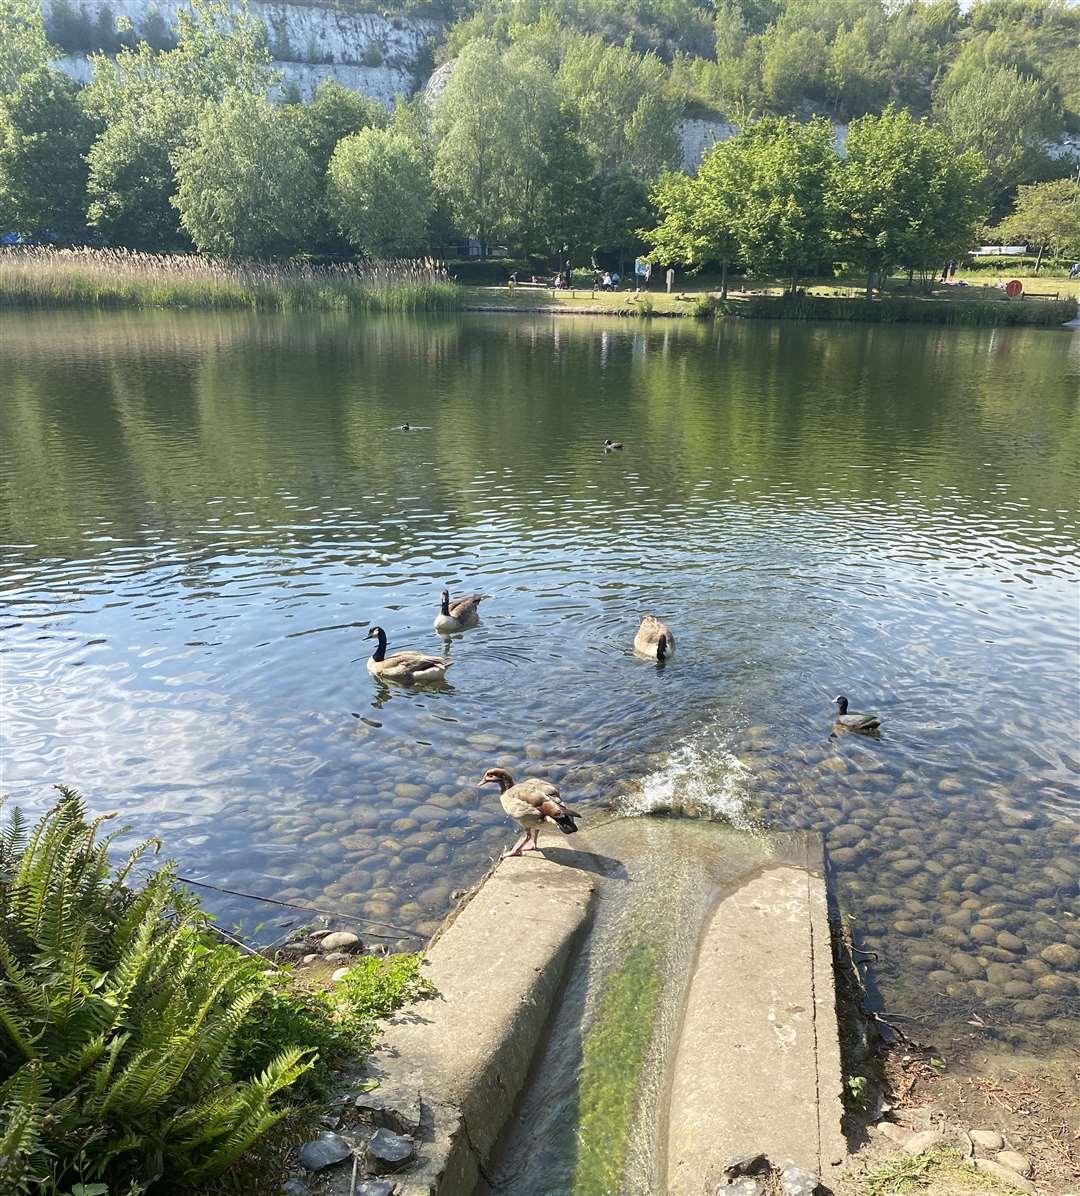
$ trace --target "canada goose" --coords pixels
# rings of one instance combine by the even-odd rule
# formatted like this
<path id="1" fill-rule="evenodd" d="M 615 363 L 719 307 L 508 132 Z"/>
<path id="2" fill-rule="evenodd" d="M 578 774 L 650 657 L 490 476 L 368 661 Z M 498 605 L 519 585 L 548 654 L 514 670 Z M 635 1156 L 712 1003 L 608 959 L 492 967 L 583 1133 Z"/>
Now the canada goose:
<path id="1" fill-rule="evenodd" d="M 624 446 L 622 442 L 614 442 L 607 438 L 604 443 L 604 447 L 606 451 L 614 451 L 623 450 Z"/>
<path id="2" fill-rule="evenodd" d="M 474 594 L 460 598 L 451 603 L 448 591 L 444 589 L 441 594 L 441 609 L 434 621 L 434 627 L 437 632 L 444 634 L 463 630 L 474 626 L 479 622 L 478 607 L 484 595 Z"/>
<path id="3" fill-rule="evenodd" d="M 372 626 L 364 638 L 377 638 L 377 648 L 367 663 L 367 669 L 372 676 L 382 679 L 400 681 L 406 683 L 441 680 L 453 661 L 413 651 L 402 651 L 386 656 L 387 635 L 381 627 Z"/>
<path id="4" fill-rule="evenodd" d="M 654 616 L 644 615 L 634 639 L 634 651 L 642 655 L 663 662 L 674 654 L 675 648 L 674 638 L 669 628 Z"/>
<path id="5" fill-rule="evenodd" d="M 399 430 L 407 432 L 411 430 L 411 425 L 408 422 L 401 424 Z"/>
<path id="6" fill-rule="evenodd" d="M 835 720 L 837 725 L 849 730 L 863 732 L 873 731 L 879 729 L 882 721 L 877 716 L 857 713 L 848 713 L 848 699 L 845 695 L 840 694 L 832 700 L 838 705 L 838 713 Z"/>
<path id="7" fill-rule="evenodd" d="M 525 833 L 509 852 L 507 856 L 520 856 L 525 851 L 540 851 L 537 840 L 542 826 L 546 823 L 554 823 L 564 834 L 572 834 L 578 830 L 574 820 L 582 816 L 562 802 L 557 786 L 537 778 L 529 778 L 516 785 L 509 771 L 501 768 L 489 768 L 476 787 L 494 783 L 500 786 L 500 801 L 504 811 L 522 827 Z"/>

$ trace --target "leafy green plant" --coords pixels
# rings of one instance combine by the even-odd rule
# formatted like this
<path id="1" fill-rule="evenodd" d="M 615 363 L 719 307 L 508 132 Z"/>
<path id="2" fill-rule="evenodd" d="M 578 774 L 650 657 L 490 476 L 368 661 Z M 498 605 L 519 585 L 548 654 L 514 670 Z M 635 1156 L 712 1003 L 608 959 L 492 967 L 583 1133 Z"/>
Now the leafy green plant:
<path id="1" fill-rule="evenodd" d="M 955 1149 L 936 1147 L 914 1156 L 900 1154 L 890 1159 L 871 1172 L 867 1180 L 868 1196 L 893 1196 L 927 1188 L 938 1180 L 951 1191 L 957 1188 L 981 1191 L 1007 1190 L 992 1177 L 975 1169 Z"/>
<path id="2" fill-rule="evenodd" d="M 224 1170 L 289 1110 L 277 1097 L 311 1067 L 310 1051 L 286 1044 L 255 1074 L 234 1065 L 234 1050 L 266 985 L 258 962 L 229 947 L 212 945 L 197 901 L 176 885 L 172 865 L 166 864 L 137 889 L 129 884 L 134 868 L 157 843 L 149 841 L 135 848 L 119 868 L 111 868 L 108 855 L 115 835 L 97 836 L 108 815 L 90 820 L 81 797 L 62 786 L 60 800 L 30 832 L 16 810 L 0 835 L 0 1161 L 8 1192 L 67 1191 L 73 1183 L 107 1182 L 109 1193 L 152 1183 L 165 1172 L 179 1179 L 198 1180 Z"/>

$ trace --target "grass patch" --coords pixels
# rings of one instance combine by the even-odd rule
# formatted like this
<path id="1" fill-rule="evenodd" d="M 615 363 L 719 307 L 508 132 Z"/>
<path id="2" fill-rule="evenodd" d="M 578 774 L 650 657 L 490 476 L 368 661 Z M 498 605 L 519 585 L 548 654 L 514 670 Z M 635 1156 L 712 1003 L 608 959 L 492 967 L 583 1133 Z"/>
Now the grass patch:
<path id="1" fill-rule="evenodd" d="M 944 1147 L 936 1147 L 914 1156 L 898 1155 L 876 1168 L 867 1178 L 867 1190 L 870 1196 L 891 1196 L 929 1188 L 939 1184 L 976 1191 L 1014 1191 L 987 1174 L 977 1170 L 965 1160 L 958 1151 Z"/>
<path id="2" fill-rule="evenodd" d="M 433 262 L 408 260 L 337 264 L 233 262 L 193 255 L 148 254 L 118 250 L 18 248 L 0 251 L 0 308 L 194 308 L 211 310 L 416 312 L 452 310 L 459 306 L 459 290 Z"/>
<path id="3" fill-rule="evenodd" d="M 895 297 L 870 301 L 863 299 L 810 295 L 787 297 L 769 295 L 748 297 L 730 302 L 726 309 L 748 318 L 841 321 L 879 323 L 926 323 L 950 326 L 1058 326 L 1077 317 L 1077 299 L 1011 301 L 1006 299 L 970 299 Z"/>
<path id="4" fill-rule="evenodd" d="M 602 1196 L 621 1191 L 631 1131 L 637 1107 L 639 1080 L 653 1032 L 653 1020 L 661 986 L 656 946 L 643 945 L 630 952 L 622 965 L 607 978 L 594 1023 L 584 1042 L 579 1091 L 578 1153 L 574 1173 L 573 1196 Z"/>

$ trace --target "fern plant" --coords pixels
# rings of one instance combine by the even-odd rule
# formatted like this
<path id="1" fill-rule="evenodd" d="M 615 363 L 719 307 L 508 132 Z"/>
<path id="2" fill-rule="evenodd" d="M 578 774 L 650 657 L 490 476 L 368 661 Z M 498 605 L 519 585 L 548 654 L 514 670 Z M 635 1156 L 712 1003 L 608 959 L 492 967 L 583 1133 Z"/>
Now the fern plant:
<path id="1" fill-rule="evenodd" d="M 7 1192 L 67 1192 L 77 1183 L 105 1180 L 113 1191 L 149 1186 L 166 1171 L 171 1178 L 198 1180 L 220 1173 L 288 1111 L 278 1096 L 311 1067 L 311 1051 L 286 1046 L 257 1074 L 246 1074 L 233 1061 L 252 1008 L 267 987 L 257 961 L 210 941 L 197 901 L 176 885 L 172 864 L 165 864 L 138 888 L 130 883 L 134 866 L 160 847 L 153 839 L 138 846 L 116 870 L 108 862 L 114 835 L 99 835 L 109 815 L 90 820 L 80 795 L 62 786 L 58 803 L 30 831 L 17 809 L 0 832 L 0 1172 Z"/>

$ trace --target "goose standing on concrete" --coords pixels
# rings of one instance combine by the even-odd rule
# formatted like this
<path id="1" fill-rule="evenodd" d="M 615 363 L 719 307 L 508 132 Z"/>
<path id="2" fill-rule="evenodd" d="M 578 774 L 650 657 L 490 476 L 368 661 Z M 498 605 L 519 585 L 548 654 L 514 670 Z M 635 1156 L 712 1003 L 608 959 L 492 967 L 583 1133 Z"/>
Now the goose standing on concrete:
<path id="1" fill-rule="evenodd" d="M 675 648 L 674 638 L 669 628 L 653 615 L 644 615 L 634 639 L 634 649 L 636 653 L 662 663 L 673 655 Z"/>
<path id="2" fill-rule="evenodd" d="M 840 694 L 833 699 L 839 709 L 836 718 L 836 725 L 848 730 L 859 732 L 868 732 L 878 730 L 881 725 L 881 720 L 877 716 L 853 712 L 848 712 L 849 699 L 844 695 Z"/>
<path id="3" fill-rule="evenodd" d="M 367 669 L 371 675 L 380 679 L 398 681 L 406 683 L 442 680 L 446 671 L 453 662 L 447 659 L 412 651 L 401 651 L 386 656 L 387 635 L 382 627 L 374 626 L 369 629 L 365 639 L 376 638 L 378 642 L 375 651 L 367 663 Z"/>
<path id="4" fill-rule="evenodd" d="M 538 838 L 542 826 L 546 823 L 553 823 L 565 834 L 575 833 L 578 829 L 574 821 L 582 816 L 565 805 L 556 786 L 540 779 L 529 778 L 516 785 L 508 770 L 496 767 L 486 770 L 477 787 L 498 783 L 500 790 L 500 802 L 505 812 L 523 828 L 525 834 L 506 855 L 512 857 L 521 855 L 526 851 L 539 851 Z"/>
<path id="5" fill-rule="evenodd" d="M 484 596 L 480 594 L 474 594 L 457 599 L 451 604 L 448 591 L 444 589 L 441 594 L 441 609 L 434 621 L 434 629 L 441 634 L 461 631 L 476 626 L 479 621 L 478 606 Z"/>

